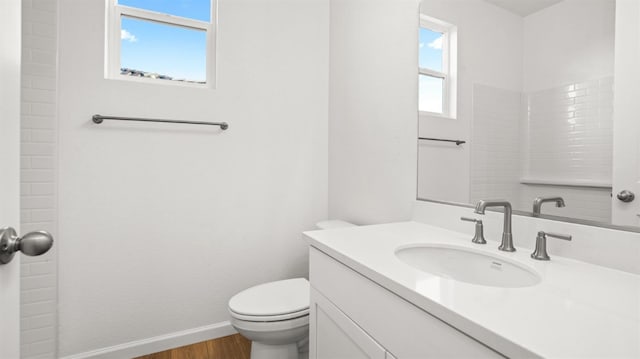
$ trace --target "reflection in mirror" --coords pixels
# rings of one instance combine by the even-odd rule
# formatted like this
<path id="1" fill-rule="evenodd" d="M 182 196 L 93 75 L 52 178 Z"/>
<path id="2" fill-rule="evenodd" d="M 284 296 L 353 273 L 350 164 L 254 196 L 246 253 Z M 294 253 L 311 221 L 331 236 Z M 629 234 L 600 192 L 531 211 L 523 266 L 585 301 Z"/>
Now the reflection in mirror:
<path id="1" fill-rule="evenodd" d="M 536 197 L 562 197 L 565 206 L 549 203 L 538 207 L 543 214 L 612 223 L 612 207 L 614 78 L 615 0 L 526 0 L 510 2 L 491 0 L 422 0 L 419 51 L 419 137 L 468 141 L 460 145 L 450 142 L 418 140 L 418 199 L 472 204 L 481 199 L 508 199 L 516 210 L 532 212 Z"/>

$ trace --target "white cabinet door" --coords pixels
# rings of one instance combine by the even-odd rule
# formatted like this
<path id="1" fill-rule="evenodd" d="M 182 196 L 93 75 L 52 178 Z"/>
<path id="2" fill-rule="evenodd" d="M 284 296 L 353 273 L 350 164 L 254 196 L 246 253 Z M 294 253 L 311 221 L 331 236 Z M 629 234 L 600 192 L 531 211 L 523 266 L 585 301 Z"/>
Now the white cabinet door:
<path id="1" fill-rule="evenodd" d="M 613 173 L 612 220 L 614 224 L 640 226 L 640 160 L 640 103 L 637 98 L 640 91 L 640 27 L 640 2 L 636 0 L 617 0 L 616 5 L 615 60 L 614 138 Z M 626 190 L 635 193 L 635 200 L 627 202 L 619 200 L 617 195 Z"/>
<path id="2" fill-rule="evenodd" d="M 311 337 L 310 354 L 310 359 L 386 359 L 386 352 L 380 345 L 355 323 L 323 296 L 312 288 L 311 293 L 311 324 L 310 333 Z"/>
<path id="3" fill-rule="evenodd" d="M 19 229 L 19 157 L 20 77 L 21 43 L 20 39 L 21 29 L 21 0 L 0 0 L 0 165 L 2 169 L 0 177 L 0 228 L 9 226 Z M 19 359 L 19 273 L 20 267 L 19 258 L 15 258 L 11 263 L 0 265 L 0 307 L 3 311 L 0 315 L 0 358 L 7 359 Z"/>

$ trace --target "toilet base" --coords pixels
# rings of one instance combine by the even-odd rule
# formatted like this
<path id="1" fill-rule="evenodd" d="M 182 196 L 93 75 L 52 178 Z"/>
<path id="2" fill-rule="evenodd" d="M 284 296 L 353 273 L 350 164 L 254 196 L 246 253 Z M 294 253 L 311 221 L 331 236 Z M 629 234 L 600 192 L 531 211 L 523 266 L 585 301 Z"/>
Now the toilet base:
<path id="1" fill-rule="evenodd" d="M 280 345 L 269 345 L 260 343 L 255 341 L 251 343 L 251 359 L 299 359 L 298 348 L 296 343 Z"/>

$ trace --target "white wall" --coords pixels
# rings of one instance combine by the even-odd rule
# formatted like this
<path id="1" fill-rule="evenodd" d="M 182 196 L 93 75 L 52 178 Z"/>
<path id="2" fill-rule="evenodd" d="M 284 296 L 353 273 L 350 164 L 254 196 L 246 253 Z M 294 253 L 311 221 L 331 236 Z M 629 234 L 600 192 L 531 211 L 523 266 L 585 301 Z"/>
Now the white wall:
<path id="1" fill-rule="evenodd" d="M 522 177 L 527 184 L 521 185 L 521 209 L 530 211 L 533 199 L 539 196 L 561 196 L 565 199 L 566 207 L 557 209 L 552 205 L 545 206 L 544 213 L 603 222 L 611 222 L 611 194 L 613 129 L 613 77 L 606 77 L 601 79 L 574 83 L 525 94 L 525 105 L 527 110 L 522 120 L 527 129 Z"/>
<path id="2" fill-rule="evenodd" d="M 421 13 L 441 20 L 458 27 L 458 115 L 456 119 L 446 119 L 427 116 L 421 116 L 419 126 L 419 136 L 465 140 L 469 143 L 457 148 L 421 141 L 419 148 L 419 166 L 421 167 L 418 186 L 418 197 L 461 202 L 468 203 L 470 196 L 470 159 L 474 144 L 471 140 L 472 122 L 474 114 L 473 107 L 474 85 L 479 84 L 506 90 L 519 91 L 522 87 L 522 18 L 514 14 L 481 0 L 422 0 L 420 8 Z M 440 183 L 447 183 L 446 187 L 434 186 L 433 176 L 440 176 Z"/>
<path id="3" fill-rule="evenodd" d="M 331 0 L 329 140 L 329 213 L 331 218 L 339 218 L 361 224 L 388 222 L 408 219 L 411 214 L 412 203 L 415 198 L 416 174 L 417 68 L 418 0 Z"/>
<path id="4" fill-rule="evenodd" d="M 610 182 L 612 137 L 611 132 L 614 25 L 614 0 L 567 0 L 523 18 L 480 0 L 423 0 L 420 12 L 458 26 L 459 60 L 459 117 L 454 120 L 422 115 L 420 119 L 420 136 L 472 140 L 463 146 L 446 145 L 424 141 L 419 143 L 418 198 L 423 198 L 468 203 L 483 197 L 505 197 L 511 200 L 515 208 L 530 211 L 533 198 L 541 195 L 562 194 L 567 197 L 567 207 L 562 209 L 544 208 L 547 213 L 601 221 L 610 221 L 609 194 L 606 189 L 542 185 L 519 185 L 520 178 L 531 180 L 574 180 L 578 182 Z M 521 94 L 524 101 L 520 109 L 513 108 L 515 101 L 500 91 L 511 91 L 517 97 Z M 518 141 L 508 142 L 515 137 Z"/>
<path id="5" fill-rule="evenodd" d="M 56 190 L 57 110 L 57 0 L 22 0 L 22 39 L 21 146 L 21 233 L 39 230 L 46 230 L 53 234 L 55 239 L 54 245 L 48 253 L 36 257 L 22 256 L 21 277 L 21 358 L 56 358 L 57 344 L 57 257 L 58 246 Z"/>
<path id="6" fill-rule="evenodd" d="M 613 75 L 614 61 L 615 0 L 565 0 L 557 4 L 530 15 L 524 18 L 524 54 L 523 58 L 524 70 L 523 91 L 528 92 L 542 90 L 577 82 L 583 82 Z"/>
<path id="7" fill-rule="evenodd" d="M 261 282 L 307 275 L 307 250 L 299 234 L 327 216 L 327 136 L 329 8 L 326 0 L 219 0 L 218 85 L 215 91 L 103 79 L 104 0 L 60 0 L 60 218 L 59 229 L 60 281 L 59 286 L 60 356 L 69 355 L 227 321 L 227 300 L 238 291 Z M 228 122 L 231 128 L 223 133 L 214 128 L 164 124 L 90 123 L 91 115 L 100 114 Z"/>
<path id="8" fill-rule="evenodd" d="M 611 184 L 613 133 L 612 134 L 615 12 L 615 0 L 566 0 L 524 18 L 524 77 L 523 90 L 527 101 L 524 121 L 528 129 L 526 158 L 523 177 L 549 184 L 545 185 L 523 185 L 521 189 L 523 209 L 529 210 L 534 197 L 542 195 L 563 195 L 567 204 L 566 208 L 544 207 L 544 213 L 607 222 L 611 222 L 611 205 L 610 188 L 548 185 L 554 181 Z"/>
<path id="9" fill-rule="evenodd" d="M 519 197 L 521 170 L 521 123 L 518 119 L 521 115 L 521 92 L 507 90 L 481 85 L 474 85 L 473 110 L 471 167 L 471 187 L 469 203 L 475 203 L 479 200 L 493 198 L 508 198 L 516 208 Z"/>

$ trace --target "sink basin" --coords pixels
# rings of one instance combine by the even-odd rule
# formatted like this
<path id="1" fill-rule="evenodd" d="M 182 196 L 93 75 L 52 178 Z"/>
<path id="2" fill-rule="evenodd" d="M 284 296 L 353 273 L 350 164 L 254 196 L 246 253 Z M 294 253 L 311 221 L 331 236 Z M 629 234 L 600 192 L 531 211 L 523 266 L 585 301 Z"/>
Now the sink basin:
<path id="1" fill-rule="evenodd" d="M 397 248 L 395 254 L 401 261 L 419 270 L 442 277 L 473 284 L 496 287 L 512 288 L 533 286 L 541 282 L 541 277 L 532 269 L 505 258 L 469 248 L 445 245 L 414 245 Z"/>

